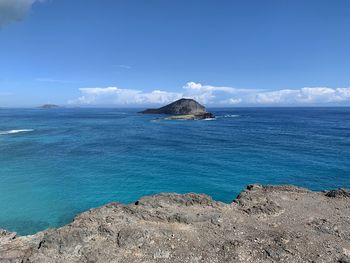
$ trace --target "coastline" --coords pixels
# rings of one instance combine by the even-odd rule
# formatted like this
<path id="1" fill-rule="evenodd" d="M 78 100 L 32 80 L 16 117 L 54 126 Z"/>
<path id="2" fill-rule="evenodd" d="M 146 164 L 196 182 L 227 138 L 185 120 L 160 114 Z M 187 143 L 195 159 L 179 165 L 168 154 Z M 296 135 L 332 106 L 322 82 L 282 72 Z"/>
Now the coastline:
<path id="1" fill-rule="evenodd" d="M 30 236 L 17 236 L 14 232 L 0 231 L 0 262 L 350 262 L 350 190 L 336 190 L 325 192 L 313 192 L 308 189 L 292 186 L 250 185 L 230 204 L 218 202 L 206 195 L 165 193 L 141 198 L 133 204 L 110 203 L 102 207 L 91 209 L 79 215 L 69 224 L 57 229 L 49 229 Z"/>

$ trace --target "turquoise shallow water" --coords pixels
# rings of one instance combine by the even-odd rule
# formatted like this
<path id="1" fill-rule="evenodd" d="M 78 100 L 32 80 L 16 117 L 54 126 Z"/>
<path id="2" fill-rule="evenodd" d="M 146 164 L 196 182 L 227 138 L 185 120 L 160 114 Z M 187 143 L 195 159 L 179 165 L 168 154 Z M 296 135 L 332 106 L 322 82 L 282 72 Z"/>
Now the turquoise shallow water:
<path id="1" fill-rule="evenodd" d="M 210 121 L 174 121 L 156 120 L 160 116 L 136 114 L 136 110 L 114 109 L 56 109 L 50 110 L 28 109 L 0 109 L 0 227 L 26 234 L 65 224 L 77 213 L 112 201 L 131 202 L 142 196 L 160 192 L 197 192 L 209 194 L 219 201 L 231 202 L 248 183 L 293 184 L 317 190 L 341 187 L 350 187 L 350 108 L 239 108 L 235 109 L 212 109 L 218 119 Z"/>

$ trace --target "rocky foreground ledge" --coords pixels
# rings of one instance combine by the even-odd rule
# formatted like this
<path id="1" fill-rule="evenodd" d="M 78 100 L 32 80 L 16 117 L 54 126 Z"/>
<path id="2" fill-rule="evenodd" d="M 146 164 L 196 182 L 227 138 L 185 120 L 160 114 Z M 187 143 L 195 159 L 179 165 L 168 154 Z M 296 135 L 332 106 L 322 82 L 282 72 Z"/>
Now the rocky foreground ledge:
<path id="1" fill-rule="evenodd" d="M 125 205 L 117 203 L 111 203 L 102 207 L 90 210 L 77 216 L 73 222 L 61 228 L 43 231 L 31 236 L 20 236 L 4 231 L 0 232 L 0 262 L 165 262 L 214 262 L 336 262 L 343 263 L 350 262 L 350 191 L 343 189 L 326 192 L 312 192 L 306 189 L 290 186 L 273 186 L 251 185 L 231 204 L 226 204 L 212 200 L 209 196 L 194 194 L 161 194 L 143 198 L 133 204 Z"/>

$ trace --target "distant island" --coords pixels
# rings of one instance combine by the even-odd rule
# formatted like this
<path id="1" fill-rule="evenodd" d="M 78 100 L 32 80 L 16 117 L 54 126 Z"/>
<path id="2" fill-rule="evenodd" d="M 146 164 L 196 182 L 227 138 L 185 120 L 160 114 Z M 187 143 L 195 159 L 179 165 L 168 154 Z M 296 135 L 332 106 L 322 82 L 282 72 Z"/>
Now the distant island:
<path id="1" fill-rule="evenodd" d="M 206 119 L 216 117 L 211 113 L 206 111 L 206 108 L 195 100 L 182 98 L 178 100 L 160 108 L 154 109 L 147 109 L 139 113 L 146 114 L 163 114 L 174 115 L 167 118 L 168 119 L 172 119 L 177 120 L 181 119 L 186 120 L 195 120 Z"/>
<path id="2" fill-rule="evenodd" d="M 53 104 L 45 104 L 41 106 L 38 108 L 45 109 L 50 109 L 59 108 L 60 106 Z"/>

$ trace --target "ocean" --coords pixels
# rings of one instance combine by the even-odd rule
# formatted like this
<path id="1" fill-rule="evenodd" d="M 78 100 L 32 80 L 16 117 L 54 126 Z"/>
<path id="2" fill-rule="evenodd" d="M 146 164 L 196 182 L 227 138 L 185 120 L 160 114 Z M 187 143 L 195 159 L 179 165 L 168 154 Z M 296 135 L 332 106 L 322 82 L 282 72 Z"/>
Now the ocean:
<path id="1" fill-rule="evenodd" d="M 125 203 L 133 202 L 142 196 L 163 192 L 190 192 L 205 193 L 220 201 L 230 202 L 249 184 L 292 184 L 316 190 L 322 190 L 350 186 L 350 108 L 248 108 L 210 109 L 217 117 L 213 120 L 192 121 L 164 120 L 162 116 L 138 114 L 135 109 L 32 109 L 0 109 L 0 227 L 23 234 L 31 234 L 49 227 L 58 227 L 70 222 L 77 213 L 114 201 Z"/>

